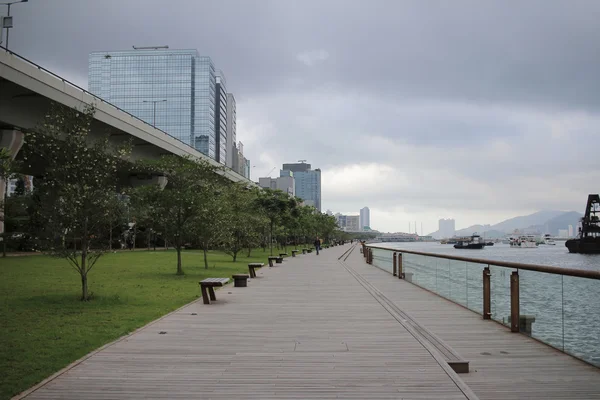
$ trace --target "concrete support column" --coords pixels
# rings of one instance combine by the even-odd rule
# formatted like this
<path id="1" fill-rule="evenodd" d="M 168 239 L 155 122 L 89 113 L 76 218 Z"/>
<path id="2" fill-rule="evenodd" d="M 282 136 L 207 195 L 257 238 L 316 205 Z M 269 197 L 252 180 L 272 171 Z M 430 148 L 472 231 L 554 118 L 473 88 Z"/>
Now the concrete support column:
<path id="1" fill-rule="evenodd" d="M 15 130 L 0 130 L 0 148 L 7 148 L 12 156 L 13 160 L 15 158 L 22 146 L 24 141 L 24 135 L 21 131 Z M 6 183 L 4 179 L 0 178 L 0 199 L 4 200 L 5 193 L 6 189 Z M 3 210 L 0 210 L 0 230 L 0 234 L 4 234 Z"/>

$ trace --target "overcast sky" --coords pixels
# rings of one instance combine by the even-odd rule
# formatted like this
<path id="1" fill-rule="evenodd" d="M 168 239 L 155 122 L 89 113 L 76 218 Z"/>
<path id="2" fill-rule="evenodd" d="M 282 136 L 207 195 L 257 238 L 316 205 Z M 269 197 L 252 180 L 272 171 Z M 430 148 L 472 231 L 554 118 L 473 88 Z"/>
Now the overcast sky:
<path id="1" fill-rule="evenodd" d="M 424 234 L 437 229 L 438 218 L 454 217 L 459 228 L 476 223 L 495 223 L 507 218 L 544 209 L 583 211 L 588 193 L 600 192 L 600 0 L 524 1 L 288 0 L 259 1 L 243 0 L 33 0 L 11 7 L 15 26 L 10 35 L 10 48 L 86 88 L 89 51 L 130 49 L 132 45 L 168 45 L 172 48 L 193 48 L 212 58 L 217 68 L 225 72 L 228 89 L 237 99 L 238 139 L 242 141 L 255 180 L 277 166 L 271 176 L 277 176 L 282 163 L 304 159 L 322 170 L 322 207 L 337 212 L 356 214 L 363 205 L 371 208 L 372 227 L 385 231 L 407 231 L 409 221 L 423 222 Z"/>

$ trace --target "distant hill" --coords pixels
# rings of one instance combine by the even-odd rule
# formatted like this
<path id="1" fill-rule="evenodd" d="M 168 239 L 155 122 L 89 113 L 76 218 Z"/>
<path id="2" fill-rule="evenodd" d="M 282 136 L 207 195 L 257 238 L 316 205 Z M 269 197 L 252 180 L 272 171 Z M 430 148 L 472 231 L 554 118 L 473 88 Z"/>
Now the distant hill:
<path id="1" fill-rule="evenodd" d="M 577 212 L 572 211 L 568 212 L 555 210 L 544 210 L 529 215 L 514 217 L 493 225 L 473 225 L 455 232 L 455 236 L 469 236 L 476 233 L 491 239 L 500 238 L 517 229 L 529 233 L 537 232 L 544 233 L 548 233 L 552 235 L 558 235 L 558 229 L 565 229 L 570 225 L 576 227 L 579 220 L 583 215 Z M 439 231 L 435 231 L 429 235 L 437 238 L 441 238 Z"/>
<path id="2" fill-rule="evenodd" d="M 570 212 L 566 212 L 551 219 L 547 221 L 543 226 L 543 232 L 548 233 L 554 236 L 558 234 L 558 229 L 567 229 L 569 225 L 572 225 L 574 229 L 574 233 L 577 234 L 577 226 L 580 220 L 584 215 L 578 212 L 572 211 Z"/>
<path id="3" fill-rule="evenodd" d="M 515 217 L 491 226 L 492 229 L 509 233 L 517 229 L 524 229 L 534 225 L 544 225 L 547 221 L 565 213 L 564 211 L 550 210 L 541 211 L 528 215 Z"/>

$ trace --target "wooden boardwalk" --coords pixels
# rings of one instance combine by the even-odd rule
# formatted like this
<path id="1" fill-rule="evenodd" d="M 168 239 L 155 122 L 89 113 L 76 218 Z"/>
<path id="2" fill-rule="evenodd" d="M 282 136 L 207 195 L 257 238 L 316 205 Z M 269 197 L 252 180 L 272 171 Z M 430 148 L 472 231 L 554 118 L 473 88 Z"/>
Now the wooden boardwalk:
<path id="1" fill-rule="evenodd" d="M 394 278 L 388 273 L 365 264 L 357 248 L 344 263 L 337 259 L 349 246 L 326 249 L 319 255 L 311 254 L 290 258 L 272 268 L 262 268 L 246 288 L 226 287 L 217 291 L 217 301 L 210 305 L 195 302 L 161 319 L 130 336 L 104 348 L 26 394 L 27 399 L 315 399 L 413 399 L 600 398 L 600 371 L 522 335 L 511 334 L 499 324 L 482 320 L 475 314 L 424 290 Z M 365 287 L 360 279 L 366 280 L 401 309 L 440 337 L 471 363 L 471 373 L 458 375 L 412 335 Z"/>
<path id="2" fill-rule="evenodd" d="M 345 263 L 368 281 L 413 318 L 448 344 L 464 358 L 470 361 L 470 373 L 459 375 L 480 399 L 600 399 L 600 370 L 522 334 L 511 333 L 509 328 L 490 320 L 484 321 L 481 316 L 454 303 L 405 281 L 392 276 L 390 273 L 365 263 L 361 255 L 352 254 Z"/>

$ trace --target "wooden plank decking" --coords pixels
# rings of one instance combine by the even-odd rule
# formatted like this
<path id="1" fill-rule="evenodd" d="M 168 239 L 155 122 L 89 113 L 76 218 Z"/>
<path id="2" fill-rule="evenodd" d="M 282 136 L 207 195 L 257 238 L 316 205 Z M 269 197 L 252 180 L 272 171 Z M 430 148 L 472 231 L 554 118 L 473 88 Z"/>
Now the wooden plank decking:
<path id="1" fill-rule="evenodd" d="M 597 398 L 600 394 L 600 371 L 524 336 L 510 333 L 500 325 L 482 320 L 474 313 L 365 264 L 357 248 L 344 263 L 337 259 L 349 246 L 326 249 L 320 254 L 300 255 L 270 269 L 261 268 L 257 279 L 250 280 L 247 288 L 223 287 L 211 305 L 195 302 L 96 353 L 28 394 L 27 399 L 172 399 L 183 398 L 232 399 L 455 399 L 536 398 Z M 432 354 L 384 308 L 347 268 L 359 274 L 401 309 L 436 334 L 471 363 L 471 372 L 459 376 Z M 500 355 L 500 348 L 510 353 Z"/>
<path id="2" fill-rule="evenodd" d="M 470 373 L 459 375 L 480 399 L 600 399 L 600 370 L 522 334 L 511 333 L 509 328 L 490 320 L 485 321 L 477 314 L 403 280 L 394 277 L 389 273 L 364 262 L 362 255 L 353 254 L 346 260 L 346 264 L 368 281 L 399 307 L 426 328 L 442 339 L 463 357 L 470 361 Z"/>

